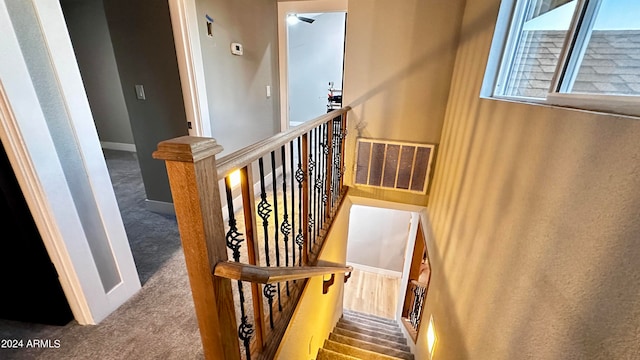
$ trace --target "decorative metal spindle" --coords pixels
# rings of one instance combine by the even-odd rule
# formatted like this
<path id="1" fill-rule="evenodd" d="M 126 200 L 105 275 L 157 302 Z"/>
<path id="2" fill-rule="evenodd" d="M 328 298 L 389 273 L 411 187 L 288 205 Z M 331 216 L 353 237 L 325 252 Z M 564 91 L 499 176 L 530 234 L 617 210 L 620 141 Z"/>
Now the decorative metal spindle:
<path id="1" fill-rule="evenodd" d="M 270 266 L 269 238 L 268 226 L 269 222 L 268 221 L 271 211 L 272 213 L 271 206 L 267 200 L 267 196 L 265 188 L 263 157 L 258 160 L 259 164 L 260 182 L 261 193 L 260 196 L 261 199 L 258 205 L 257 210 L 258 215 L 263 221 L 262 223 L 264 236 L 266 264 L 268 266 Z"/>
<path id="2" fill-rule="evenodd" d="M 414 300 L 412 306 L 412 310 L 410 314 L 410 322 L 414 328 L 414 329 L 418 329 L 420 321 L 420 317 L 424 299 L 426 289 L 420 286 L 415 286 L 413 289 L 413 294 Z"/>
<path id="3" fill-rule="evenodd" d="M 274 327 L 274 321 L 272 308 L 273 306 L 273 302 L 275 295 L 276 291 L 276 287 L 272 284 L 266 284 L 263 289 L 263 293 L 264 295 L 267 299 L 269 306 L 269 320 L 271 329 L 275 328 Z"/>
<path id="4" fill-rule="evenodd" d="M 332 206 L 336 204 L 340 194 L 340 188 L 341 162 L 341 133 L 342 115 L 334 119 L 334 125 L 333 127 L 334 131 L 333 142 L 334 140 L 333 163 L 333 169 L 332 173 L 334 177 L 334 190 L 332 202 Z"/>
<path id="5" fill-rule="evenodd" d="M 276 168 L 275 151 L 271 151 L 271 157 L 272 181 L 273 198 L 274 210 L 274 234 L 275 244 L 276 266 L 280 267 L 280 254 L 279 243 L 278 212 L 278 205 L 277 198 L 278 200 L 277 187 L 277 179 Z M 277 284 L 278 306 L 278 310 L 282 312 L 281 291 L 281 287 L 280 283 Z"/>
<path id="6" fill-rule="evenodd" d="M 298 250 L 299 254 L 298 261 L 299 266 L 302 266 L 302 251 L 304 242 L 303 229 L 302 194 L 302 183 L 305 177 L 304 171 L 302 169 L 302 152 L 301 139 L 302 138 L 298 137 L 298 142 L 297 146 L 298 154 L 298 162 L 297 169 L 295 174 L 295 178 L 298 184 L 298 232 L 296 238 L 296 243 L 298 246 Z"/>
<path id="7" fill-rule="evenodd" d="M 324 125 L 323 134 L 324 138 L 323 143 L 324 144 L 323 151 L 324 156 L 323 157 L 323 169 L 325 170 L 323 176 L 323 181 L 322 202 L 323 206 L 322 207 L 322 211 L 323 227 L 327 217 L 326 208 L 326 204 L 328 200 L 327 191 L 327 176 L 326 172 L 327 168 L 331 165 L 329 157 L 329 147 L 330 145 L 328 140 L 329 132 L 328 125 L 326 122 Z"/>
<path id="8" fill-rule="evenodd" d="M 309 211 L 308 232 L 310 240 L 315 244 L 315 235 L 314 228 L 315 230 L 314 215 L 313 211 L 314 209 L 314 193 L 315 195 L 314 189 L 310 182 L 314 180 L 313 173 L 315 169 L 315 163 L 313 155 L 314 149 L 314 129 L 312 129 L 309 134 L 309 143 L 310 151 L 309 149 L 308 178 L 309 204 Z"/>
<path id="9" fill-rule="evenodd" d="M 327 172 L 324 167 L 323 160 L 322 125 L 317 128 L 317 141 L 318 146 L 317 150 L 318 158 L 318 168 L 315 185 L 317 202 L 317 218 L 316 216 L 317 226 L 316 233 L 318 237 L 321 229 L 325 220 L 322 217 L 322 203 L 323 173 Z"/>
<path id="10" fill-rule="evenodd" d="M 233 198 L 231 188 L 230 178 L 226 176 L 225 181 L 225 185 L 227 205 L 229 218 L 228 222 L 229 226 L 229 229 L 226 235 L 226 244 L 228 248 L 232 250 L 232 255 L 235 262 L 240 262 L 240 254 L 239 250 L 244 239 L 242 237 L 243 234 L 238 232 L 237 226 L 237 222 L 235 218 L 233 203 Z"/>
<path id="11" fill-rule="evenodd" d="M 294 150 L 293 141 L 289 142 L 290 148 L 290 167 L 292 176 L 291 177 L 291 214 L 292 236 L 292 253 L 292 265 L 295 266 L 296 262 L 296 245 L 295 236 L 296 232 L 295 225 L 296 227 L 295 216 L 295 173 L 294 168 L 295 170 L 294 159 Z M 294 279 L 294 283 L 296 282 Z"/>
<path id="12" fill-rule="evenodd" d="M 287 193 L 287 178 L 286 163 L 285 148 L 283 145 L 281 148 L 281 154 L 283 177 L 283 209 L 284 207 L 283 221 L 281 224 L 281 231 L 283 235 L 285 254 L 285 266 L 289 266 L 289 253 L 288 243 L 289 237 L 288 237 L 291 232 L 291 226 L 288 220 Z M 289 283 L 287 280 L 286 284 L 286 288 L 287 296 L 291 295 L 290 294 L 289 287 Z"/>
<path id="13" fill-rule="evenodd" d="M 321 173 L 326 170 L 322 166 L 321 148 L 320 135 L 322 124 L 319 127 L 315 129 L 316 141 L 316 147 L 315 149 L 318 166 L 318 170 L 316 175 L 314 187 L 315 191 L 315 206 L 316 204 L 315 212 L 316 226 L 315 231 L 316 237 L 317 237 L 322 226 L 323 222 L 322 218 L 320 216 L 320 194 L 322 183 L 321 178 L 322 180 Z"/>
<path id="14" fill-rule="evenodd" d="M 226 235 L 226 244 L 232 251 L 233 257 L 235 262 L 239 262 L 240 258 L 240 250 L 241 244 L 244 240 L 241 233 L 238 232 L 233 206 L 233 198 L 231 188 L 230 177 L 225 177 L 225 185 L 227 204 L 229 215 L 229 230 Z M 250 341 L 251 337 L 254 332 L 253 325 L 248 322 L 245 309 L 245 300 L 242 281 L 238 281 L 238 288 L 240 304 L 240 324 L 238 330 L 238 337 L 243 343 L 247 360 L 251 360 L 250 349 Z"/>

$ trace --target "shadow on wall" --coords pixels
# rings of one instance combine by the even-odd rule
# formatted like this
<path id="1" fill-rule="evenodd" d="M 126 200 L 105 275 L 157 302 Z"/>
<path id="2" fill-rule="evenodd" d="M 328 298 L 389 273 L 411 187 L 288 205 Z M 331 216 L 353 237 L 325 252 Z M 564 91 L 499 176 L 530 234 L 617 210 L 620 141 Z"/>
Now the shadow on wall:
<path id="1" fill-rule="evenodd" d="M 427 308 L 441 317 L 457 319 L 464 326 L 448 334 L 449 326 L 435 323 L 446 336 L 440 338 L 440 351 L 454 358 L 469 355 L 456 349 L 462 343 L 484 358 L 625 358 L 637 353 L 636 325 L 640 315 L 637 299 L 640 294 L 640 282 L 637 275 L 640 247 L 638 243 L 640 196 L 634 189 L 640 187 L 639 152 L 636 139 L 640 134 L 640 123 L 635 119 L 572 110 L 480 99 L 478 95 L 485 62 L 478 60 L 478 53 L 489 48 L 490 35 L 469 43 L 459 52 L 441 155 L 436 172 L 435 190 L 430 209 L 438 244 L 439 265 L 434 265 L 434 284 Z M 442 291 L 450 293 L 454 302 L 447 306 L 439 306 Z"/>
<path id="2" fill-rule="evenodd" d="M 444 264 L 440 249 L 436 243 L 429 218 L 422 216 L 421 220 L 425 234 L 431 269 L 431 276 L 428 291 L 421 318 L 420 330 L 417 338 L 415 355 L 416 359 L 429 359 L 427 340 L 427 329 L 430 317 L 434 315 L 434 324 L 438 337 L 435 350 L 439 353 L 443 352 L 449 354 L 455 353 L 456 357 L 450 359 L 470 359 L 469 352 L 463 340 L 460 321 L 453 306 L 455 301 L 448 283 L 446 274 L 443 270 Z M 456 349 L 453 352 L 447 349 Z"/>
<path id="3" fill-rule="evenodd" d="M 456 48 L 463 43 L 471 40 L 474 31 L 469 31 L 462 34 L 457 33 L 450 36 L 443 36 L 441 30 L 436 28 L 426 30 L 421 27 L 429 27 L 428 22 L 416 20 L 412 37 L 420 41 L 423 33 L 428 32 L 443 37 L 443 41 L 438 41 L 428 52 L 424 52 L 407 66 L 388 76 L 374 86 L 369 86 L 367 91 L 353 99 L 349 98 L 351 84 L 347 73 L 345 83 L 345 94 L 347 98 L 345 104 L 354 108 L 362 106 L 357 112 L 352 112 L 350 119 L 355 125 L 358 137 L 369 137 L 370 133 L 365 132 L 368 124 L 362 119 L 366 119 L 366 103 L 379 95 L 389 104 L 386 108 L 388 112 L 397 107 L 402 107 L 396 99 L 400 96 L 418 96 L 418 100 L 424 101 L 431 94 L 409 94 L 403 91 L 394 94 L 391 89 L 405 90 L 402 84 L 429 67 L 434 67 L 442 62 L 443 54 L 449 54 L 453 51 L 454 60 L 451 65 L 455 62 Z M 369 30 L 372 38 L 378 39 L 388 33 L 392 35 L 390 41 L 397 39 L 399 35 L 389 32 L 388 26 L 382 26 L 374 29 L 375 24 L 384 24 L 388 22 L 389 13 L 378 13 L 376 19 L 369 20 L 370 26 Z M 475 18 L 468 27 L 475 28 L 482 28 L 493 27 L 497 18 L 497 12 L 489 9 L 483 14 Z M 413 14 L 429 14 L 433 3 L 417 1 Z M 350 50 L 347 54 L 347 61 L 357 57 Z M 439 88 L 443 94 L 449 94 L 449 85 L 444 89 Z M 347 37 L 347 49 L 353 48 L 351 43 Z M 386 113 L 384 117 L 392 116 L 396 118 L 396 114 Z M 406 13 L 402 13 L 401 18 L 406 18 Z M 448 76 L 451 72 L 445 72 L 444 76 Z M 427 115 L 434 118 L 433 114 Z M 416 54 L 419 50 L 413 50 Z M 369 60 L 370 64 L 375 60 Z M 443 101 L 447 101 L 446 96 Z M 443 112 L 440 116 L 445 116 Z M 395 63 L 394 59 L 391 63 Z"/>

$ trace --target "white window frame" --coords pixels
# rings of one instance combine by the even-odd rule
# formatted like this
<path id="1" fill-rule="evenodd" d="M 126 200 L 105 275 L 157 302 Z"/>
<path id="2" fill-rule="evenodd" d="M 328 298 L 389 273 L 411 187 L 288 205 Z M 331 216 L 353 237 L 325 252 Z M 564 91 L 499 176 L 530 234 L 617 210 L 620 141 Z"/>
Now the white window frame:
<path id="1" fill-rule="evenodd" d="M 500 94 L 500 88 L 506 83 L 508 71 L 499 71 L 510 67 L 514 59 L 515 48 L 519 40 L 519 36 L 509 36 L 513 34 L 519 34 L 523 25 L 524 14 L 528 3 L 533 0 L 503 0 L 500 9 L 481 93 L 481 97 L 502 100 L 558 106 L 625 115 L 640 116 L 640 95 L 619 95 L 576 93 L 566 92 L 571 89 L 591 36 L 592 28 L 602 0 L 577 0 L 576 8 L 567 33 L 562 51 L 546 98 L 523 97 Z"/>

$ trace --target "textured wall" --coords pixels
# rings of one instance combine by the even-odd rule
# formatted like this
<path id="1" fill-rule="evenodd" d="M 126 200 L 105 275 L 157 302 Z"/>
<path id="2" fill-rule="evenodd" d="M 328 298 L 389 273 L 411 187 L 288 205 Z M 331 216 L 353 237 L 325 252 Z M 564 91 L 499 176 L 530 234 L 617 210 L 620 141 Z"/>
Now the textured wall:
<path id="1" fill-rule="evenodd" d="M 439 143 L 455 56 L 457 38 L 464 1 L 418 0 L 395 1 L 377 0 L 359 1 L 350 1 L 348 6 L 344 84 L 344 105 L 352 106 L 353 110 L 349 115 L 350 128 L 347 144 L 347 170 L 345 178 L 348 184 L 352 183 L 356 136 L 402 141 Z M 399 192 L 369 188 L 356 188 L 355 195 L 422 205 L 426 205 L 427 197 Z"/>
<path id="2" fill-rule="evenodd" d="M 117 65 L 102 0 L 75 1 L 71 0 L 62 0 L 61 3 L 68 28 L 91 108 L 95 124 L 101 141 L 128 144 L 134 144 L 134 141 L 127 109 L 118 72 Z"/>
<path id="3" fill-rule="evenodd" d="M 164 162 L 153 159 L 151 155 L 157 148 L 157 144 L 161 141 L 188 134 L 185 112 L 168 6 L 167 1 L 139 0 L 135 1 L 121 0 L 104 0 L 105 11 L 118 67 L 123 92 L 129 115 L 147 198 L 155 201 L 172 202 L 171 194 Z M 144 85 L 147 100 L 137 100 L 135 90 L 136 83 Z"/>
<path id="4" fill-rule="evenodd" d="M 432 226 L 428 239 L 433 272 L 424 318 L 433 314 L 439 338 L 435 359 L 640 359 L 640 214 L 640 120 L 633 118 L 544 106 L 480 99 L 479 93 L 499 6 L 500 0 L 467 1 L 432 194 L 429 209 Z M 425 327 L 418 343 L 418 359 L 426 358 Z"/>
<path id="5" fill-rule="evenodd" d="M 405 260 L 405 250 L 408 240 L 411 213 L 407 211 L 395 210 L 379 207 L 355 205 L 351 207 L 347 253 L 347 260 L 351 263 L 402 273 Z"/>
<path id="6" fill-rule="evenodd" d="M 271 136 L 279 131 L 279 95 L 277 61 L 277 21 L 275 0 L 196 0 L 204 65 L 205 79 L 213 136 L 225 148 L 222 156 Z M 243 44 L 244 55 L 238 56 L 232 54 L 229 47 L 233 41 Z M 213 18 L 213 37 L 207 37 L 205 15 Z M 271 86 L 271 97 L 266 97 L 266 85 Z"/>
<path id="7" fill-rule="evenodd" d="M 322 294 L 323 282 L 321 275 L 310 279 L 304 291 L 290 324 L 286 331 L 275 358 L 283 360 L 300 359 L 315 359 L 318 349 L 322 346 L 343 313 L 344 274 L 336 274 L 334 283 L 327 294 Z M 331 228 L 327 235 L 323 249 L 318 257 L 319 261 L 324 261 L 337 264 L 346 264 L 346 239 L 347 239 L 351 202 L 347 197 L 335 218 Z"/>

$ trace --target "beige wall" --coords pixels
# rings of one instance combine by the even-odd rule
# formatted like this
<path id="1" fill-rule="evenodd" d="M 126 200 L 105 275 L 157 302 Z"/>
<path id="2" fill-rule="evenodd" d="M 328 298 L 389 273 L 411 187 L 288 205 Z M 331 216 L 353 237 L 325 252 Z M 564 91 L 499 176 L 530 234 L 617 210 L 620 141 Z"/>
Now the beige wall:
<path id="1" fill-rule="evenodd" d="M 276 0 L 196 0 L 199 24 L 199 30 L 204 66 L 206 89 L 213 137 L 225 148 L 220 157 L 278 133 L 280 128 L 278 73 L 277 4 Z M 242 56 L 233 55 L 230 50 L 231 43 L 242 43 L 244 52 Z M 208 37 L 206 27 L 206 14 L 213 18 L 213 37 Z M 271 86 L 271 97 L 266 97 L 266 86 Z"/>
<path id="2" fill-rule="evenodd" d="M 133 134 L 118 71 L 116 60 L 102 0 L 75 1 L 71 0 L 60 0 L 61 4 L 78 63 L 100 141 L 134 145 Z"/>
<path id="3" fill-rule="evenodd" d="M 424 318 L 432 314 L 439 337 L 435 359 L 636 359 L 640 356 L 638 325 L 640 321 L 640 128 L 639 119 L 542 106 L 479 99 L 479 93 L 500 0 L 479 0 L 467 2 L 429 210 L 433 228 L 428 240 L 433 272 Z M 415 358 L 426 359 L 424 328 Z"/>
<path id="4" fill-rule="evenodd" d="M 345 66 L 344 105 L 351 105 L 354 109 L 349 115 L 349 133 L 347 144 L 347 183 L 351 184 L 356 136 L 403 141 L 438 143 L 440 138 L 455 55 L 457 38 L 464 1 L 412 0 L 397 1 L 377 0 L 351 0 L 348 6 Z M 421 205 L 425 205 L 428 197 L 392 191 L 381 191 L 364 187 L 357 195 Z"/>
<path id="5" fill-rule="evenodd" d="M 328 294 L 322 294 L 323 282 L 321 277 L 314 277 L 309 280 L 295 313 L 282 341 L 275 358 L 284 360 L 297 359 L 315 359 L 319 348 L 323 346 L 325 340 L 342 315 L 343 308 L 344 274 L 336 274 L 335 283 L 330 288 Z M 346 264 L 346 250 L 350 208 L 352 203 L 346 197 L 327 236 L 325 245 L 319 256 L 320 261 L 342 264 Z"/>

